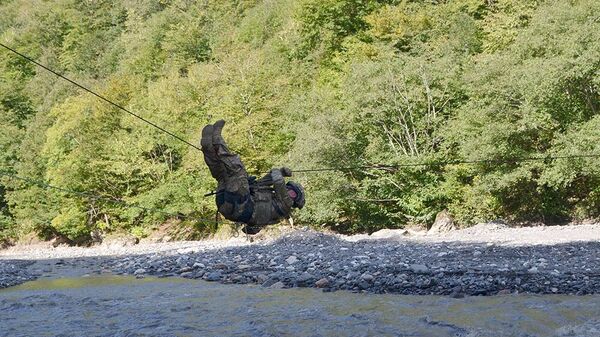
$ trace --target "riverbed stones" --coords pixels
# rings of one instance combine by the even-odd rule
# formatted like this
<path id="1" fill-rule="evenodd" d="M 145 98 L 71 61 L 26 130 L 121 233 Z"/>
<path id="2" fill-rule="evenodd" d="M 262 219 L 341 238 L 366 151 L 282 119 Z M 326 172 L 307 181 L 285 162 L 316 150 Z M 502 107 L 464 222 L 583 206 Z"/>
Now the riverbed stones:
<path id="1" fill-rule="evenodd" d="M 521 245 L 505 245 L 500 241 L 485 242 L 484 226 L 476 230 L 472 240 L 442 240 L 435 236 L 412 236 L 391 240 L 367 238 L 353 241 L 346 237 L 307 231 L 296 231 L 273 241 L 207 247 L 203 242 L 189 243 L 164 243 L 159 245 L 170 245 L 168 250 L 148 250 L 146 254 L 132 253 L 144 247 L 139 245 L 125 248 L 120 255 L 107 250 L 106 246 L 95 247 L 105 258 L 79 257 L 83 249 L 75 248 L 73 256 L 61 255 L 58 259 L 48 260 L 42 256 L 40 261 L 49 261 L 31 268 L 23 267 L 6 268 L 5 260 L 0 261 L 0 286 L 16 284 L 50 271 L 53 275 L 75 268 L 85 268 L 87 273 L 95 269 L 122 275 L 199 278 L 210 281 L 228 283 L 254 283 L 269 287 L 279 283 L 276 287 L 317 287 L 333 291 L 340 290 L 360 291 L 376 293 L 465 295 L 495 295 L 504 290 L 521 293 L 558 294 L 600 294 L 600 240 L 573 242 L 567 244 Z M 45 253 L 68 252 L 67 248 L 59 248 Z M 509 229 L 496 228 L 492 232 L 494 236 Z M 520 230 L 511 233 L 510 237 L 520 237 Z M 452 238 L 462 231 L 451 231 Z M 539 239 L 540 231 L 530 239 Z M 543 235 L 552 234 L 551 230 L 545 230 Z M 587 232 L 588 237 L 593 237 L 593 232 Z"/>
<path id="2" fill-rule="evenodd" d="M 537 292 L 562 293 L 561 280 L 547 279 L 559 275 L 556 268 L 548 268 L 551 272 L 547 274 L 539 272 L 543 277 L 538 280 L 529 279 L 527 283 L 519 285 L 524 275 L 534 275 L 527 271 L 555 259 L 538 257 L 547 255 L 545 247 L 535 247 L 502 249 L 496 246 L 487 245 L 441 244 L 426 245 L 412 244 L 379 244 L 375 242 L 360 242 L 349 244 L 342 241 L 337 242 L 330 237 L 315 235 L 310 239 L 293 240 L 291 236 L 270 245 L 257 245 L 191 255 L 189 258 L 210 271 L 201 277 L 207 280 L 229 283 L 257 283 L 267 287 L 291 286 L 354 290 L 374 292 L 395 292 L 409 294 L 445 294 L 457 297 L 468 295 L 486 295 L 495 294 L 514 287 L 522 292 Z M 588 293 L 594 288 L 589 286 L 584 281 L 595 279 L 585 274 L 577 279 L 582 279 L 583 283 L 571 283 L 571 287 L 575 292 Z M 176 265 L 179 257 L 165 256 L 161 273 L 173 270 L 167 266 Z M 136 258 L 125 264 L 145 267 L 143 258 Z M 515 268 L 511 260 L 529 267 L 522 273 L 523 269 Z M 595 270 L 588 264 L 584 264 L 586 273 Z M 495 254 L 480 254 L 475 252 L 490 251 L 494 249 Z M 552 249 L 556 256 L 562 256 L 561 250 Z M 517 256 L 528 257 L 522 262 L 518 262 Z M 322 239 L 329 241 L 327 245 L 320 243 Z M 470 259 L 475 254 L 479 260 Z M 252 255 L 252 260 L 243 258 Z M 590 252 L 587 246 L 585 250 L 575 250 Z"/>
<path id="3" fill-rule="evenodd" d="M 0 289 L 3 288 L 12 286 L 31 280 L 35 279 L 39 274 L 34 274 L 33 271 L 27 268 L 33 265 L 33 261 L 7 260 L 0 260 Z"/>

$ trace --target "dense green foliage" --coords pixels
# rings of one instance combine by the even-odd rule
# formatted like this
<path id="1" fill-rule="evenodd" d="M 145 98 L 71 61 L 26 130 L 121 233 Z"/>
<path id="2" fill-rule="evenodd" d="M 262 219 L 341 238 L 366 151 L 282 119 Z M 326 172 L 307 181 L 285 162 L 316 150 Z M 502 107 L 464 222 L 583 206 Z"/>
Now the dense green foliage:
<path id="1" fill-rule="evenodd" d="M 295 178 L 307 186 L 307 207 L 296 215 L 303 223 L 351 231 L 371 231 L 379 228 L 431 223 L 436 213 L 446 208 L 463 224 L 502 217 L 514 221 L 554 221 L 600 217 L 600 157 L 538 161 L 500 162 L 514 157 L 547 156 L 600 153 L 600 4 L 595 0 L 454 0 L 450 1 L 386 0 L 150 0 L 146 1 L 0 0 L 0 40 L 196 144 L 202 125 L 220 118 L 228 120 L 225 136 L 253 173 L 286 163 L 291 169 L 489 159 L 497 162 L 406 167 L 399 170 L 356 169 L 316 173 L 300 173 Z M 0 49 L 0 170 L 70 189 L 86 191 L 144 206 L 206 219 L 214 215 L 214 200 L 202 196 L 216 186 L 197 151 L 6 51 Z M 91 231 L 126 230 L 140 234 L 170 219 L 167 215 L 52 190 L 4 176 L 0 178 L 0 236 L 18 236 L 34 230 L 43 235 L 62 235 L 79 242 L 89 239 Z M 211 226 L 199 221 L 199 230 Z"/>

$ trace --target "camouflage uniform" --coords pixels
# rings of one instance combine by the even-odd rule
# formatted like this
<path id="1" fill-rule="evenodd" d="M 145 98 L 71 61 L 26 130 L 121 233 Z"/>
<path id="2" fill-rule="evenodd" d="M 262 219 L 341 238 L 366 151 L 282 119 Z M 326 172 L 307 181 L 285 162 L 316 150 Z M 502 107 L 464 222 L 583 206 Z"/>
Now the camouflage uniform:
<path id="1" fill-rule="evenodd" d="M 218 182 L 216 201 L 219 212 L 227 219 L 259 227 L 276 223 L 283 218 L 288 218 L 294 202 L 287 193 L 286 184 L 280 169 L 273 169 L 261 179 L 249 176 L 239 156 L 230 151 L 221 135 L 221 132 L 225 122 L 221 120 L 212 125 L 206 125 L 202 131 L 201 147 L 204 154 L 204 159 L 212 175 Z M 289 169 L 282 168 L 287 175 L 289 175 Z"/>

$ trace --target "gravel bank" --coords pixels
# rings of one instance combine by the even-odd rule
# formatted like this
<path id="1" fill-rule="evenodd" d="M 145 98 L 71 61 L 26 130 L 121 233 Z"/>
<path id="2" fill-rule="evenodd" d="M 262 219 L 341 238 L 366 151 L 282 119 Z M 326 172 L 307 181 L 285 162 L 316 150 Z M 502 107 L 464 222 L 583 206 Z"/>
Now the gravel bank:
<path id="1" fill-rule="evenodd" d="M 187 242 L 137 245 L 132 247 L 62 248 L 36 252 L 22 248 L 0 252 L 0 259 L 7 258 L 39 259 L 30 268 L 32 274 L 56 269 L 55 264 L 59 262 L 63 268 L 79 269 L 88 273 L 111 273 L 143 276 L 148 275 L 163 277 L 174 276 L 235 284 L 253 283 L 274 288 L 303 287 L 318 287 L 326 291 L 345 290 L 376 293 L 423 294 L 448 295 L 454 297 L 519 293 L 556 294 L 600 294 L 600 225 L 596 225 L 510 229 L 498 224 L 486 224 L 465 230 L 436 235 L 407 235 L 401 231 L 385 231 L 376 235 L 342 236 L 299 230 L 270 241 L 248 243 L 242 238 L 226 241 Z"/>
<path id="2" fill-rule="evenodd" d="M 0 260 L 0 289 L 3 288 L 12 286 L 28 281 L 36 279 L 38 276 L 31 273 L 28 267 L 34 263 L 33 261 L 11 260 Z"/>

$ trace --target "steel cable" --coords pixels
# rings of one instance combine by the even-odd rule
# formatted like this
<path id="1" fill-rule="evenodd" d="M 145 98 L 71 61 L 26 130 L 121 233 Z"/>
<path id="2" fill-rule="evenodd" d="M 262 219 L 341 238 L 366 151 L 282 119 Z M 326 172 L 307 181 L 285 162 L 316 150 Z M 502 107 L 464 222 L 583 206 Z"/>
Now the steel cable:
<path id="1" fill-rule="evenodd" d="M 562 159 L 587 158 L 596 158 L 600 157 L 600 154 L 583 154 L 579 155 L 552 156 L 536 157 L 519 157 L 503 159 L 490 159 L 468 160 L 460 160 L 438 161 L 400 164 L 389 165 L 381 164 L 361 166 L 338 167 L 324 168 L 301 169 L 293 170 L 294 173 L 306 173 L 332 171 L 349 171 L 363 169 L 374 169 L 386 171 L 396 171 L 401 168 L 408 167 L 431 166 L 440 166 L 462 164 L 497 163 L 496 164 L 525 162 L 528 161 L 540 161 Z"/>
<path id="2" fill-rule="evenodd" d="M 421 166 L 428 167 L 462 164 L 495 163 L 497 164 L 522 162 L 529 161 L 541 161 L 561 159 L 588 158 L 595 158 L 600 157 L 600 154 L 583 154 L 579 155 L 552 156 L 536 157 L 520 157 L 500 159 L 459 160 L 439 161 L 413 163 L 386 165 L 379 164 L 371 165 L 359 166 L 299 169 L 293 170 L 294 173 L 305 173 L 335 171 L 349 171 L 363 169 L 372 169 L 393 172 L 405 167 L 417 167 Z M 65 80 L 102 100 L 146 123 L 151 126 L 200 151 L 202 149 L 170 131 L 135 113 L 99 94 L 57 72 L 12 48 L 0 43 L 1 46 L 24 59 Z M 82 192 L 51 185 L 37 180 L 21 177 L 6 171 L 0 170 L 0 175 L 8 176 L 13 178 L 50 189 L 54 189 L 71 194 L 114 203 L 120 204 L 126 207 L 141 209 L 147 211 L 160 213 L 181 219 L 182 218 L 193 218 L 187 215 L 171 213 L 159 209 L 130 204 L 121 199 L 106 197 L 94 194 L 90 192 Z M 194 218 L 196 220 L 214 222 L 216 221 L 211 219 Z"/>
<path id="3" fill-rule="evenodd" d="M 120 205 L 127 208 L 135 208 L 150 212 L 160 213 L 169 216 L 173 218 L 194 220 L 213 223 L 216 221 L 213 219 L 200 218 L 180 213 L 174 213 L 166 212 L 160 209 L 131 204 L 122 199 L 103 196 L 90 192 L 83 192 L 52 185 L 45 182 L 33 179 L 22 177 L 5 170 L 0 170 L 0 176 L 6 176 L 13 179 L 25 182 L 42 187 L 45 189 L 52 189 L 73 195 L 107 202 Z"/>
<path id="4" fill-rule="evenodd" d="M 89 93 L 106 102 L 120 109 L 142 121 L 156 128 L 180 141 L 200 151 L 201 151 L 201 148 L 189 142 L 181 137 L 166 129 L 143 117 L 139 115 L 132 112 L 124 107 L 120 105 L 76 82 L 53 70 L 46 66 L 23 54 L 12 48 L 0 43 L 0 47 L 1 46 L 10 51 L 30 62 L 40 67 L 65 80 Z"/>

